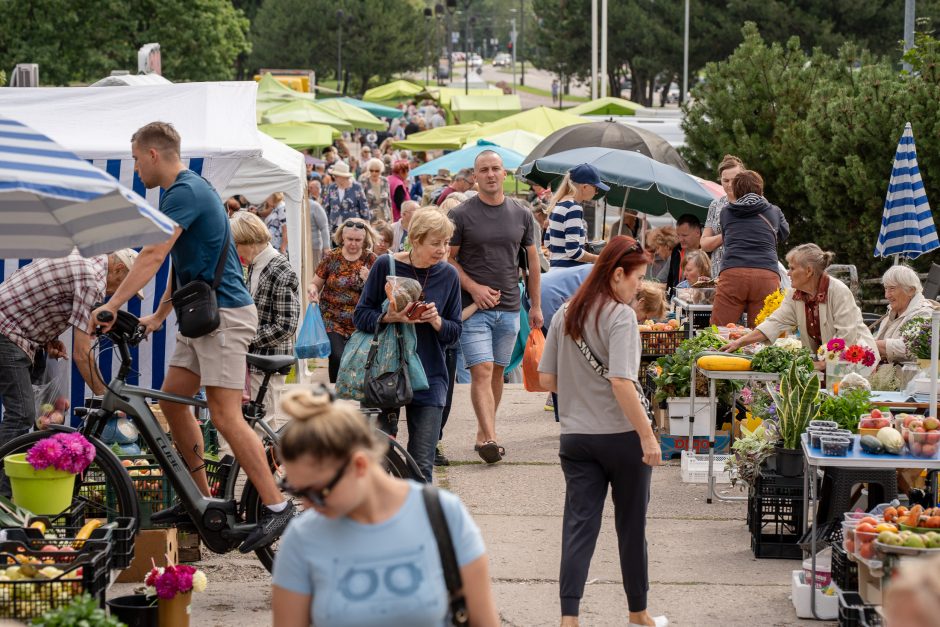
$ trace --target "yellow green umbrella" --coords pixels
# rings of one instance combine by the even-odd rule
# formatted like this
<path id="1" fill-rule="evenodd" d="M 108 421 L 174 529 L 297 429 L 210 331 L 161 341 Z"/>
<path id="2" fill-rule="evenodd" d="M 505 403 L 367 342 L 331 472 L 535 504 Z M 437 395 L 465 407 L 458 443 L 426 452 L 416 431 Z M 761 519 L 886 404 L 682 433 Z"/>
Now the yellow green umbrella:
<path id="1" fill-rule="evenodd" d="M 504 95 L 500 92 L 493 92 L 492 95 L 462 95 L 455 96 L 451 99 L 450 108 L 454 118 L 464 123 L 472 121 L 477 121 L 483 123 L 492 122 L 517 113 L 521 111 L 521 103 L 518 95 Z"/>
<path id="2" fill-rule="evenodd" d="M 527 155 L 546 138 L 541 135 L 527 131 L 516 129 L 517 130 L 505 131 L 501 133 L 489 134 L 480 139 L 485 140 L 502 147 L 510 149 L 523 155 Z M 475 142 L 468 142 L 469 145 Z"/>
<path id="3" fill-rule="evenodd" d="M 324 110 L 312 101 L 302 100 L 294 100 L 268 109 L 261 115 L 261 121 L 265 124 L 276 124 L 286 122 L 304 122 L 327 125 L 339 130 L 351 130 L 355 127 L 348 122 Z"/>
<path id="4" fill-rule="evenodd" d="M 597 116 L 608 115 L 624 116 L 635 115 L 637 110 L 644 108 L 642 105 L 625 99 L 614 97 L 604 97 L 587 102 L 565 110 L 566 113 L 577 115 L 593 115 Z"/>
<path id="5" fill-rule="evenodd" d="M 576 124 L 588 124 L 589 120 L 561 111 L 542 106 L 525 111 L 482 126 L 471 133 L 466 138 L 465 142 L 472 141 L 512 130 L 522 130 L 546 137 L 556 130 Z"/>
<path id="6" fill-rule="evenodd" d="M 416 97 L 420 94 L 425 93 L 425 88 L 405 80 L 396 80 L 386 84 L 370 89 L 365 92 L 362 99 L 371 102 L 379 102 L 405 100 Z"/>
<path id="7" fill-rule="evenodd" d="M 446 126 L 410 135 L 407 139 L 393 141 L 394 147 L 412 150 L 432 150 L 436 149 L 447 150 L 458 150 L 465 144 L 467 136 L 482 127 L 476 122 Z"/>
<path id="8" fill-rule="evenodd" d="M 332 127 L 320 124 L 301 122 L 283 122 L 285 123 L 259 125 L 258 129 L 277 140 L 297 150 L 331 145 L 334 138 L 341 134 Z"/>
<path id="9" fill-rule="evenodd" d="M 371 113 L 357 106 L 338 99 L 322 99 L 315 102 L 317 107 L 352 124 L 356 128 L 378 130 L 383 131 L 389 128 L 387 124 Z"/>
<path id="10" fill-rule="evenodd" d="M 314 100 L 316 95 L 310 93 L 300 92 L 292 89 L 279 81 L 270 73 L 266 73 L 259 81 L 258 88 L 258 99 L 263 98 L 278 97 L 285 101 L 297 99 Z"/>

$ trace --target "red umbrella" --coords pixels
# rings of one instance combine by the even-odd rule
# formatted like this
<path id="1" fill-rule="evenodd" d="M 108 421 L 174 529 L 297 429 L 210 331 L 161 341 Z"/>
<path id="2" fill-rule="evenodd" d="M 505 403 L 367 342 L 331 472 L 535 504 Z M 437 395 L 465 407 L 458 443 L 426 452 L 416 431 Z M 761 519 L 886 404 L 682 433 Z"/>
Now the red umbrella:
<path id="1" fill-rule="evenodd" d="M 703 179 L 694 175 L 690 175 L 695 179 L 698 184 L 716 199 L 726 195 L 725 191 L 721 185 L 715 182 Z"/>

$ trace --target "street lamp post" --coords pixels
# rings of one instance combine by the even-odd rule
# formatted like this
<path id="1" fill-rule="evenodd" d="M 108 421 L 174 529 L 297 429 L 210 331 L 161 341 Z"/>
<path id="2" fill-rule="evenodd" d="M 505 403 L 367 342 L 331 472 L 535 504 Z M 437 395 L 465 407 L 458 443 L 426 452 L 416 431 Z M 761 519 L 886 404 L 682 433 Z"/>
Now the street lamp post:
<path id="1" fill-rule="evenodd" d="M 430 60 L 429 62 L 430 52 L 430 42 L 431 38 L 430 33 L 430 25 L 433 12 L 430 7 L 426 7 L 423 13 L 425 18 L 427 34 L 426 35 L 426 43 L 425 66 L 426 72 L 425 85 L 429 84 Z"/>
<path id="2" fill-rule="evenodd" d="M 337 68 L 336 77 L 337 83 L 336 87 L 338 92 L 342 91 L 340 87 L 342 79 L 342 28 L 345 17 L 345 13 L 342 9 L 338 9 L 336 13 L 338 30 Z"/>
<path id="3" fill-rule="evenodd" d="M 518 43 L 514 45 L 514 49 L 518 46 L 523 46 L 524 42 L 524 0 L 519 0 L 520 8 L 519 12 L 520 16 L 520 22 L 519 39 Z M 521 47 L 518 54 L 521 62 L 520 85 L 524 86 L 525 82 L 525 58 Z"/>
<path id="4" fill-rule="evenodd" d="M 447 22 L 447 26 L 446 45 L 448 61 L 448 79 L 453 81 L 453 58 L 452 45 L 453 41 L 452 32 L 452 28 L 453 16 L 457 8 L 457 0 L 446 0 Z"/>
<path id="5" fill-rule="evenodd" d="M 434 8 L 434 12 L 438 22 L 438 27 L 445 16 L 445 9 L 443 4 L 437 3 Z M 436 79 L 439 85 L 442 84 L 439 65 L 439 61 L 434 62 Z M 442 40 L 442 50 L 446 51 L 446 42 Z M 445 37 L 447 34 L 445 31 Z M 439 54 L 437 55 L 439 59 Z"/>
<path id="6" fill-rule="evenodd" d="M 470 28 L 475 22 L 475 18 L 469 15 L 469 10 L 472 0 L 463 0 L 464 18 L 464 23 L 465 27 L 464 31 L 465 79 L 465 95 L 469 95 L 469 79 L 470 49 Z"/>

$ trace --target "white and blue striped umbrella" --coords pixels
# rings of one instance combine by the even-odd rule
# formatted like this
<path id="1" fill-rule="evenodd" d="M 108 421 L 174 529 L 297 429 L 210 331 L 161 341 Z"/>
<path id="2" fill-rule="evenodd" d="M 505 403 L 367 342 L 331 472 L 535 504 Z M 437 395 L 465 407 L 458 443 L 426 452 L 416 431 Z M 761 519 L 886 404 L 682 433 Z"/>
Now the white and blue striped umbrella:
<path id="1" fill-rule="evenodd" d="M 46 136 L 17 121 L 0 116 L 0 258 L 61 257 L 69 254 L 76 246 L 83 256 L 91 256 L 129 247 L 136 247 L 166 241 L 173 233 L 175 223 L 148 204 L 144 198 L 123 186 L 110 175 L 63 148 Z"/>
<path id="2" fill-rule="evenodd" d="M 876 257 L 896 256 L 913 259 L 940 247 L 939 241 L 917 162 L 916 150 L 911 124 L 907 123 L 898 145 L 884 207 L 881 229 L 874 253 Z"/>

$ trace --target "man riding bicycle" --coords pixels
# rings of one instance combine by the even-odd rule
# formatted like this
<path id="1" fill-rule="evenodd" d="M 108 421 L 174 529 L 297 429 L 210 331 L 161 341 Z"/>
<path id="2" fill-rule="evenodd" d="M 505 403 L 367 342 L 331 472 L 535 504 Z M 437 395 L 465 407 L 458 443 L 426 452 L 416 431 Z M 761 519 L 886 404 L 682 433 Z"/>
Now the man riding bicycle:
<path id="1" fill-rule="evenodd" d="M 152 279 L 170 253 L 178 288 L 198 279 L 212 284 L 221 255 L 227 255 L 216 293 L 221 323 L 215 331 L 194 339 L 179 335 L 162 388 L 163 392 L 192 397 L 204 386 L 213 424 L 231 445 L 234 454 L 267 507 L 257 527 L 238 548 L 245 554 L 271 543 L 279 537 L 295 513 L 293 504 L 285 499 L 275 484 L 259 438 L 242 416 L 241 403 L 245 381 L 247 349 L 257 329 L 257 311 L 242 278 L 241 267 L 221 199 L 207 181 L 184 166 L 180 160 L 180 136 L 170 123 L 154 122 L 139 129 L 131 139 L 135 169 L 146 188 L 163 188 L 159 209 L 178 224 L 168 242 L 142 248 L 133 268 L 107 304 L 93 311 L 89 329 L 94 334 L 96 325 L 107 332 L 112 323 L 97 320 L 98 313 L 110 312 L 115 320 L 118 309 Z M 191 411 L 185 405 L 159 401 L 177 448 L 203 494 L 210 495 L 203 459 L 204 445 L 203 435 Z M 172 309 L 173 281 L 169 282 L 158 310 L 139 321 L 149 334 L 160 328 Z M 154 523 L 169 524 L 188 521 L 184 506 L 178 504 L 151 517 Z"/>

